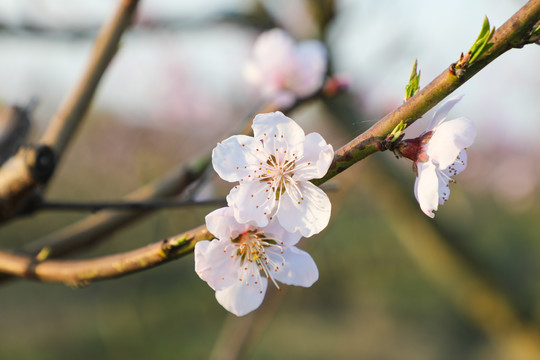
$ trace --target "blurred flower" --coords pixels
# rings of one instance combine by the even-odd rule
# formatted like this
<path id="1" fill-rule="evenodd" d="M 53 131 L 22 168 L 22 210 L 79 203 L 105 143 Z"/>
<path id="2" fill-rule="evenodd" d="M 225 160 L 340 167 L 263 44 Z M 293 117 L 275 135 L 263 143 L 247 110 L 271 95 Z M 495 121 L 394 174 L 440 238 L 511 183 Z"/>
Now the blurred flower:
<path id="1" fill-rule="evenodd" d="M 451 120 L 446 120 L 447 114 L 463 96 L 458 96 L 450 99 L 436 111 L 426 131 L 417 138 L 404 140 L 398 149 L 402 155 L 414 161 L 414 166 L 417 176 L 414 189 L 415 196 L 423 212 L 430 217 L 434 217 L 434 211 L 447 200 L 450 194 L 449 183 L 454 181 L 451 177 L 460 173 L 466 168 L 467 162 L 466 148 L 472 144 L 476 134 L 476 126 L 468 119 L 463 117 Z"/>
<path id="2" fill-rule="evenodd" d="M 305 238 L 318 233 L 328 225 L 331 209 L 331 204 L 326 194 L 308 180 L 324 177 L 333 159 L 333 148 L 317 133 L 311 133 L 306 136 L 300 126 L 280 112 L 264 114 L 258 114 L 253 121 L 254 137 L 239 135 L 233 136 L 218 144 L 212 154 L 213 167 L 220 177 L 229 182 L 240 182 L 231 191 L 227 197 L 228 205 L 233 209 L 236 220 L 241 223 L 249 223 L 260 227 L 265 226 L 274 218 L 288 231 L 293 233 L 299 231 Z"/>
<path id="3" fill-rule="evenodd" d="M 277 102 L 279 106 L 286 107 L 291 105 L 297 97 L 305 97 L 312 94 L 322 86 L 327 66 L 327 54 L 326 49 L 320 41 L 314 40 L 307 40 L 295 44 L 293 38 L 284 31 L 276 28 L 261 34 L 255 43 L 252 57 L 245 66 L 244 72 L 248 81 L 259 88 L 263 96 Z"/>
<path id="4" fill-rule="evenodd" d="M 301 234 L 286 232 L 275 220 L 270 222 L 264 227 L 256 227 L 251 225 L 238 223 L 235 219 L 231 208 L 226 207 L 214 211 L 206 216 L 206 224 L 210 232 L 215 235 L 218 239 L 198 242 L 195 246 L 195 271 L 210 287 L 216 291 L 216 298 L 223 307 L 237 316 L 243 316 L 259 307 L 263 301 L 269 278 L 279 290 L 277 281 L 290 285 L 309 287 L 318 279 L 318 269 L 310 255 L 294 246 L 301 238 Z"/>

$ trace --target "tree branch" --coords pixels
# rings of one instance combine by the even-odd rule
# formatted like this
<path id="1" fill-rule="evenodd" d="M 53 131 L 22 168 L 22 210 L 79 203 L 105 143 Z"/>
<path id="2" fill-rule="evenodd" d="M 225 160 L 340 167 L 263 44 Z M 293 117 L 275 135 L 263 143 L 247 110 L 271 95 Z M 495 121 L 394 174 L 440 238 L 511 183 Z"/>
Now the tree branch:
<path id="1" fill-rule="evenodd" d="M 192 251 L 196 242 L 213 238 L 204 225 L 192 230 L 129 252 L 86 260 L 53 260 L 39 261 L 46 257 L 46 249 L 35 258 L 30 256 L 11 254 L 0 250 L 0 271 L 20 277 L 39 280 L 45 282 L 58 282 L 73 286 L 81 286 L 86 285 L 93 281 L 117 277 L 159 265 L 170 261 Z"/>
<path id="2" fill-rule="evenodd" d="M 41 149 L 35 154 L 29 151 L 21 151 L 7 161 L 0 169 L 0 222 L 6 221 L 17 214 L 29 197 L 37 191 L 40 186 L 46 183 L 53 172 L 57 161 L 61 156 L 70 139 L 86 113 L 98 84 L 105 70 L 116 51 L 121 34 L 129 25 L 138 2 L 138 0 L 123 0 L 114 17 L 104 25 L 97 39 L 92 52 L 89 65 L 81 80 L 58 109 L 36 149 Z M 44 177 L 34 177 L 36 165 L 43 169 L 48 176 Z M 38 157 L 43 154 L 52 155 L 46 157 L 43 162 L 34 162 L 31 158 Z"/>
<path id="3" fill-rule="evenodd" d="M 453 65 L 447 69 L 414 97 L 381 120 L 365 132 L 337 151 L 333 162 L 327 175 L 313 182 L 320 185 L 357 162 L 377 151 L 384 150 L 379 143 L 402 121 L 408 124 L 412 123 L 475 74 L 496 58 L 520 42 L 520 38 L 527 34 L 540 17 L 540 0 L 531 0 L 494 33 L 493 46 L 480 58 L 458 76 L 452 71 Z M 77 284 L 110 277 L 116 277 L 151 267 L 170 260 L 169 256 L 156 256 L 156 247 L 161 246 L 159 242 L 140 249 L 121 254 L 88 260 L 74 261 L 60 261 L 46 260 L 37 264 L 31 257 L 0 252 L 0 271 L 14 275 L 39 279 L 45 281 Z M 212 237 L 204 225 L 188 232 L 188 245 L 178 252 L 174 252 L 174 257 L 179 257 L 191 251 L 197 241 Z M 118 259 L 128 259 L 129 267 L 116 269 Z"/>
<path id="4" fill-rule="evenodd" d="M 138 0 L 122 0 L 119 7 L 113 17 L 102 27 L 94 45 L 90 58 L 89 63 L 82 77 L 57 110 L 44 134 L 41 139 L 41 143 L 51 146 L 60 157 L 82 120 L 88 109 L 101 78 L 118 49 L 120 39 L 123 33 L 130 25 L 136 8 L 138 4 Z"/>
<path id="5" fill-rule="evenodd" d="M 518 48 L 522 46 L 521 42 L 523 38 L 528 37 L 528 33 L 540 18 L 540 0 L 531 0 L 499 28 L 495 32 L 491 42 L 493 46 L 482 56 L 458 75 L 454 71 L 455 63 L 451 65 L 429 84 L 397 109 L 386 116 L 362 134 L 335 152 L 335 157 L 327 174 L 323 178 L 312 181 L 315 185 L 320 185 L 357 162 L 378 151 L 385 151 L 380 143 L 401 121 L 410 125 L 495 59 L 511 48 Z"/>

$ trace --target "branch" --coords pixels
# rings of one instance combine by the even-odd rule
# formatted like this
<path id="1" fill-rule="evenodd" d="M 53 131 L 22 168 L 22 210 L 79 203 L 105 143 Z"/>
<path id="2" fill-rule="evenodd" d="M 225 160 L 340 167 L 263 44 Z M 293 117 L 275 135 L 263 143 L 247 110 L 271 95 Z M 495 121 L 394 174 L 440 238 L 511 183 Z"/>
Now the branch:
<path id="1" fill-rule="evenodd" d="M 143 216 L 149 214 L 151 210 L 133 212 L 103 211 L 85 218 L 77 222 L 24 246 L 23 252 L 35 255 L 44 248 L 48 248 L 50 252 L 50 257 L 57 257 L 72 251 L 95 243 L 103 239 L 113 231 L 125 226 Z M 174 196 L 181 193 L 195 182 L 201 178 L 211 163 L 211 155 L 210 153 L 192 162 L 190 165 L 177 167 L 164 176 L 153 183 L 144 186 L 125 197 L 126 201 L 147 201 Z M 249 122 L 257 112 L 269 112 L 278 110 L 275 103 L 271 101 L 257 107 L 258 111 L 251 113 L 241 121 L 234 133 L 250 134 L 251 130 Z M 300 99 L 286 111 L 291 111 L 297 107 L 320 96 L 326 96 L 323 87 L 318 92 L 305 98 Z"/>
<path id="2" fill-rule="evenodd" d="M 191 200 L 163 200 L 133 201 L 120 201 L 116 202 L 112 201 L 92 202 L 51 201 L 49 200 L 41 202 L 37 206 L 37 210 L 71 211 L 86 211 L 95 212 L 106 209 L 135 211 L 148 210 L 153 210 L 167 208 L 192 207 L 197 206 L 226 206 L 227 202 L 224 198 L 219 199 L 212 199 L 199 201 Z"/>
<path id="3" fill-rule="evenodd" d="M 204 225 L 182 234 L 172 237 L 129 252 L 87 260 L 48 260 L 40 262 L 47 255 L 45 250 L 36 259 L 30 256 L 11 254 L 0 250 L 0 271 L 20 277 L 39 280 L 45 282 L 58 282 L 73 286 L 81 286 L 86 285 L 93 281 L 117 277 L 166 263 L 172 260 L 192 251 L 196 242 L 213 238 Z"/>
<path id="4" fill-rule="evenodd" d="M 99 33 L 93 48 L 88 66 L 82 77 L 75 87 L 57 110 L 44 134 L 41 139 L 41 143 L 51 146 L 60 157 L 87 111 L 101 78 L 118 49 L 120 39 L 123 33 L 130 25 L 136 8 L 138 4 L 138 0 L 123 0 L 113 17 L 103 26 Z"/>
<path id="5" fill-rule="evenodd" d="M 48 248 L 50 252 L 50 257 L 58 257 L 76 249 L 88 246 L 102 239 L 113 231 L 132 222 L 145 215 L 149 214 L 150 210 L 141 210 L 133 212 L 110 211 L 105 210 L 89 216 L 66 227 L 45 236 L 25 246 L 23 251 L 32 255 L 39 253 L 44 248 Z M 124 198 L 129 201 L 146 201 L 152 199 L 166 198 L 181 193 L 203 175 L 211 162 L 210 158 L 205 156 L 193 162 L 188 166 L 180 166 L 172 170 L 162 178 L 152 183 L 146 185 L 136 190 Z"/>
<path id="6" fill-rule="evenodd" d="M 380 143 L 401 121 L 411 124 L 453 91 L 492 61 L 503 53 L 519 44 L 521 38 L 529 32 L 540 17 L 540 0 L 531 0 L 502 26 L 493 36 L 493 46 L 473 64 L 462 72 L 459 77 L 452 71 L 453 65 L 448 68 L 425 88 L 400 107 L 388 115 L 362 134 L 336 152 L 334 160 L 326 176 L 313 182 L 320 185 L 355 163 L 376 152 L 384 150 Z M 84 277 L 84 282 L 111 277 L 115 277 L 154 266 L 170 260 L 166 257 L 153 257 L 158 242 L 148 247 L 117 255 L 72 262 L 47 260 L 36 265 L 32 257 L 21 255 L 12 255 L 0 251 L 0 271 L 13 275 L 36 278 L 44 281 L 73 283 L 74 279 Z M 142 262 L 121 271 L 110 271 L 118 259 L 128 255 L 136 254 L 136 259 L 145 258 L 145 253 L 152 258 L 151 262 Z M 177 253 L 176 257 L 184 255 L 193 249 L 195 242 L 210 238 L 207 228 L 202 226 L 189 232 L 190 236 L 189 245 L 184 251 Z M 95 276 L 90 276 L 86 274 L 100 274 Z"/>
<path id="7" fill-rule="evenodd" d="M 137 4 L 139 0 L 123 0 L 116 14 L 109 22 L 105 24 L 97 39 L 91 55 L 90 63 L 81 80 L 59 108 L 53 118 L 35 151 L 20 151 L 3 165 L 0 170 L 0 222 L 5 221 L 16 215 L 31 195 L 35 194 L 39 187 L 47 182 L 54 171 L 55 165 L 86 112 L 103 73 L 116 51 L 121 34 L 129 25 Z M 35 177 L 36 165 L 48 176 Z M 46 155 L 41 162 L 42 154 Z M 35 157 L 37 162 L 33 161 Z"/>
<path id="8" fill-rule="evenodd" d="M 320 185 L 364 158 L 378 151 L 385 151 L 380 142 L 402 121 L 410 125 L 495 59 L 511 48 L 518 48 L 522 46 L 522 39 L 529 39 L 529 32 L 540 18 L 540 0 L 531 0 L 526 4 L 494 33 L 491 43 L 494 44 L 484 54 L 472 64 L 461 71 L 458 76 L 454 70 L 455 64 L 451 65 L 429 84 L 397 109 L 386 116 L 365 132 L 335 152 L 335 157 L 327 174 L 323 178 L 312 181 L 316 185 Z"/>

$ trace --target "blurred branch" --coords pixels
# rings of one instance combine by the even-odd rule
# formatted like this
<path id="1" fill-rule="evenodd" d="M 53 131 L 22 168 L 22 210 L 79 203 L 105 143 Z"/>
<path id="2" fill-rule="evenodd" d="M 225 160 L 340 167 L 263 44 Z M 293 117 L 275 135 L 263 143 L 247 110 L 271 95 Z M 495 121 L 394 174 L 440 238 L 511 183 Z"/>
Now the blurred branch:
<path id="1" fill-rule="evenodd" d="M 149 213 L 150 209 L 126 212 L 106 210 L 90 216 L 30 243 L 23 248 L 24 252 L 34 256 L 44 248 L 50 249 L 50 257 L 57 257 L 73 250 L 87 246 L 102 239 L 112 232 Z M 134 191 L 124 198 L 128 201 L 145 201 L 173 196 L 181 193 L 204 174 L 212 159 L 204 155 L 187 166 L 180 166 L 172 170 L 163 177 Z"/>
<path id="2" fill-rule="evenodd" d="M 64 228 L 52 233 L 25 246 L 22 251 L 33 256 L 44 248 L 50 248 L 50 257 L 56 257 L 92 244 L 103 239 L 113 231 L 118 229 L 147 214 L 152 210 L 148 209 L 144 211 L 128 212 L 121 212 L 109 210 L 103 211 L 85 218 Z M 149 201 L 153 199 L 165 198 L 180 194 L 196 181 L 201 178 L 211 163 L 211 154 L 209 153 L 192 162 L 190 165 L 177 167 L 161 178 L 152 183 L 142 187 L 125 197 L 125 201 Z M 233 133 L 251 134 L 251 129 L 249 121 L 256 112 L 269 112 L 278 110 L 275 103 L 271 101 L 257 107 L 257 111 L 251 113 L 243 119 Z M 302 104 L 324 95 L 322 90 L 308 97 L 300 99 L 286 111 L 291 111 Z"/>
<path id="3" fill-rule="evenodd" d="M 57 154 L 58 158 L 60 157 L 85 115 L 101 78 L 118 49 L 120 39 L 123 33 L 130 25 L 136 8 L 138 4 L 138 0 L 122 0 L 114 16 L 107 22 L 103 26 L 99 33 L 90 56 L 89 63 L 82 77 L 58 109 L 41 139 L 41 143 L 51 146 Z"/>
<path id="4" fill-rule="evenodd" d="M 224 24 L 230 24 L 252 28 L 262 31 L 268 29 L 278 26 L 264 6 L 257 2 L 250 10 L 245 12 L 227 11 L 209 16 L 193 17 L 177 17 L 172 15 L 165 17 L 145 19 L 139 21 L 135 24 L 137 29 L 146 32 L 169 30 L 181 30 L 204 29 L 215 25 Z M 93 38 L 99 30 L 99 25 L 95 24 L 74 26 L 70 23 L 69 27 L 59 28 L 57 24 L 53 27 L 28 21 L 14 26 L 0 23 L 0 33 L 13 36 L 25 36 L 72 40 Z"/>
<path id="5" fill-rule="evenodd" d="M 327 174 L 321 179 L 312 182 L 317 185 L 321 184 L 368 156 L 378 151 L 385 151 L 380 142 L 402 121 L 410 125 L 491 62 L 510 49 L 520 47 L 523 39 L 527 38 L 534 25 L 540 18 L 540 0 L 531 0 L 499 28 L 495 32 L 489 44 L 493 44 L 485 53 L 472 64 L 465 69 L 461 69 L 458 77 L 454 69 L 455 64 L 451 64 L 449 68 L 445 70 L 429 84 L 397 109 L 386 116 L 365 132 L 335 152 L 335 158 Z"/>
<path id="6" fill-rule="evenodd" d="M 35 101 L 31 101 L 26 107 L 14 106 L 9 106 L 3 107 L 0 111 L 0 165 L 16 153 L 19 147 L 25 142 L 31 126 L 31 122 L 29 116 L 35 107 L 36 103 Z"/>
<path id="7" fill-rule="evenodd" d="M 47 258 L 47 249 L 43 249 L 41 253 L 36 257 L 12 254 L 4 251 L 0 251 L 0 271 L 11 275 L 48 282 L 62 283 L 73 286 L 81 286 L 86 285 L 93 281 L 118 277 L 166 263 L 193 250 L 195 243 L 201 240 L 212 239 L 213 235 L 208 232 L 205 227 L 201 226 L 192 230 L 129 252 L 86 260 L 51 260 L 41 261 Z"/>
<path id="8" fill-rule="evenodd" d="M 115 202 L 111 201 L 93 202 L 80 202 L 58 201 L 45 200 L 36 205 L 36 210 L 72 211 L 86 211 L 95 212 L 106 209 L 115 210 L 127 210 L 131 211 L 152 210 L 166 208 L 178 208 L 183 207 L 206 206 L 212 205 L 215 206 L 226 206 L 227 202 L 224 198 L 220 199 L 212 199 L 199 201 L 191 200 L 152 200 L 136 202 L 138 201 L 121 201 Z"/>
<path id="9" fill-rule="evenodd" d="M 87 110 L 100 79 L 108 64 L 116 51 L 121 34 L 130 22 L 138 0 L 123 0 L 117 12 L 110 22 L 105 24 L 95 44 L 88 67 L 80 82 L 60 107 L 48 127 L 40 142 L 39 146 L 22 149 L 14 156 L 9 159 L 0 169 L 0 222 L 8 220 L 24 207 L 26 201 L 37 192 L 39 187 L 47 182 L 54 171 L 55 165 Z"/>
<path id="10" fill-rule="evenodd" d="M 500 346 L 507 359 L 540 359 L 540 333 L 532 326 L 524 324 L 505 295 L 493 286 L 483 277 L 458 253 L 451 247 L 436 228 L 422 213 L 417 210 L 418 206 L 408 195 L 408 190 L 403 188 L 382 162 L 376 164 L 370 162 L 366 164 L 369 168 L 364 170 L 371 175 L 362 177 L 362 188 L 379 210 L 388 225 L 394 232 L 398 240 L 427 277 L 447 294 L 456 307 L 486 333 L 495 346 Z"/>

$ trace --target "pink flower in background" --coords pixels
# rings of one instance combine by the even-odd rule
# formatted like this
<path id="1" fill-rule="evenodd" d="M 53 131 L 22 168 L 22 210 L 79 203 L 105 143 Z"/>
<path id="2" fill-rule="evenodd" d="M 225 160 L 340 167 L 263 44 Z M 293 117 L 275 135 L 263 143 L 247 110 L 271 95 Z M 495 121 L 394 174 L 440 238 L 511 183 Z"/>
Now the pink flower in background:
<path id="1" fill-rule="evenodd" d="M 264 227 L 258 227 L 251 225 L 238 223 L 234 218 L 232 209 L 227 207 L 216 210 L 206 216 L 206 223 L 208 230 L 218 238 L 211 241 L 200 241 L 195 246 L 195 271 L 210 287 L 216 291 L 216 298 L 223 307 L 237 316 L 243 316 L 259 307 L 263 301 L 269 279 L 280 289 L 276 281 L 289 285 L 309 287 L 318 279 L 318 270 L 315 263 L 309 254 L 295 246 L 302 236 L 298 233 L 288 233 L 275 220 L 270 222 Z"/>
<path id="2" fill-rule="evenodd" d="M 448 113 L 456 103 L 461 100 L 462 96 L 455 96 L 444 103 L 435 113 L 427 129 L 418 138 L 405 140 L 399 150 L 402 155 L 414 161 L 414 165 L 417 175 L 414 190 L 415 196 L 423 212 L 433 218 L 438 206 L 448 200 L 450 194 L 449 183 L 455 181 L 451 178 L 460 173 L 467 167 L 467 155 L 465 149 L 472 144 L 476 135 L 476 128 L 473 122 L 463 117 L 450 120 L 445 119 Z"/>
<path id="3" fill-rule="evenodd" d="M 264 97 L 275 101 L 281 106 L 285 107 L 290 105 L 299 97 L 305 97 L 313 93 L 323 85 L 327 64 L 327 54 L 326 49 L 320 41 L 314 40 L 301 41 L 297 45 L 289 34 L 282 30 L 277 28 L 261 34 L 255 43 L 252 57 L 245 66 L 244 72 L 248 82 L 258 87 Z"/>
<path id="4" fill-rule="evenodd" d="M 258 114 L 253 121 L 254 137 L 242 135 L 232 136 L 217 145 L 212 154 L 213 167 L 220 177 L 229 182 L 240 182 L 230 192 L 227 197 L 228 205 L 233 209 L 236 220 L 241 223 L 249 223 L 259 227 L 267 226 L 269 220 L 276 219 L 289 233 L 300 232 L 305 238 L 318 233 L 327 226 L 330 217 L 331 205 L 327 195 L 308 180 L 324 177 L 333 159 L 333 148 L 317 133 L 305 134 L 300 126 L 280 112 Z"/>

